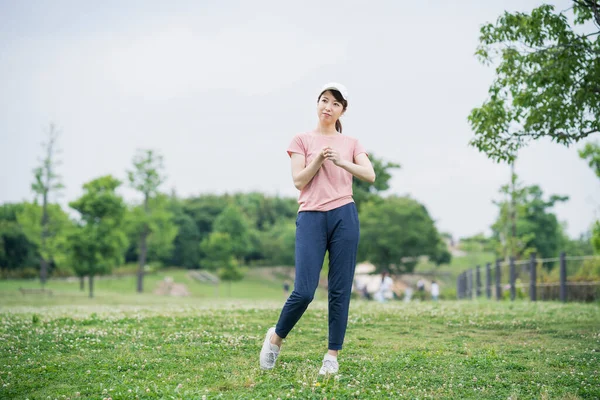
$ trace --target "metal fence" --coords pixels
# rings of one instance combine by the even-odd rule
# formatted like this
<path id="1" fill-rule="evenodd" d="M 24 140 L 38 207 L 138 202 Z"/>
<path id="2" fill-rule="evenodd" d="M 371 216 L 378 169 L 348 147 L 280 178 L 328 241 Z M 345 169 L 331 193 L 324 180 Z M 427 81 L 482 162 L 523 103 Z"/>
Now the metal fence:
<path id="1" fill-rule="evenodd" d="M 600 301 L 600 256 L 568 256 L 563 252 L 558 258 L 536 259 L 536 254 L 531 254 L 529 260 L 521 260 L 517 261 L 512 258 L 507 262 L 503 260 L 497 260 L 493 263 L 479 265 L 460 274 L 457 278 L 457 299 L 474 299 L 482 297 L 499 300 L 508 299 L 512 300 L 528 298 L 532 301 L 543 300 L 578 301 L 587 302 Z"/>

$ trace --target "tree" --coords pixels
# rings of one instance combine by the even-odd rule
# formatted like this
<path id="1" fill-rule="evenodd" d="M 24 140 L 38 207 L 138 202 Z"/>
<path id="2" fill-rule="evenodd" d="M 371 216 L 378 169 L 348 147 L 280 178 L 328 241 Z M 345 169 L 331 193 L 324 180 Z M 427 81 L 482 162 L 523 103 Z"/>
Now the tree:
<path id="1" fill-rule="evenodd" d="M 205 255 L 203 262 L 203 264 L 208 270 L 216 271 L 229 261 L 232 256 L 233 243 L 229 233 L 213 232 L 200 243 L 201 249 Z"/>
<path id="2" fill-rule="evenodd" d="M 564 235 L 563 228 L 556 215 L 551 211 L 556 204 L 568 201 L 569 197 L 560 195 L 552 195 L 546 200 L 540 187 L 536 185 L 528 187 L 526 202 L 526 214 L 525 218 L 529 228 L 535 236 L 531 242 L 530 245 L 536 249 L 540 257 L 553 257 L 558 256 L 564 244 Z"/>
<path id="3" fill-rule="evenodd" d="M 73 224 L 68 215 L 58 204 L 47 204 L 44 211 L 43 207 L 36 203 L 23 203 L 22 208 L 16 215 L 17 221 L 22 231 L 30 242 L 36 245 L 40 254 L 40 259 L 44 259 L 47 263 L 47 268 L 53 265 L 63 269 L 67 267 L 66 263 L 67 259 L 67 238 L 73 226 Z M 40 222 L 43 218 L 44 212 L 46 215 L 46 225 L 41 225 Z"/>
<path id="4" fill-rule="evenodd" d="M 288 219 L 296 215 L 298 206 L 297 200 L 292 198 L 268 197 L 262 193 L 254 192 L 249 193 L 238 193 L 234 194 L 232 200 L 239 208 L 247 218 L 249 225 L 259 231 L 264 231 L 281 219 Z"/>
<path id="5" fill-rule="evenodd" d="M 17 220 L 17 215 L 22 212 L 25 206 L 23 203 L 13 204 L 7 203 L 0 206 L 0 270 L 2 270 L 2 275 L 7 276 L 20 270 L 23 272 L 26 267 L 30 267 L 39 262 L 39 258 L 36 256 L 37 248 L 35 244 L 28 240 Z M 35 275 L 38 275 L 36 267 Z"/>
<path id="6" fill-rule="evenodd" d="M 597 177 L 600 178 L 600 143 L 587 143 L 583 149 L 579 153 L 581 158 L 588 161 L 589 166 L 593 169 Z M 600 220 L 596 220 L 593 225 L 591 241 L 596 252 L 600 254 Z"/>
<path id="7" fill-rule="evenodd" d="M 459 239 L 460 245 L 460 249 L 468 253 L 481 252 L 495 251 L 495 246 L 496 244 L 492 238 L 486 237 L 484 233 L 479 233 L 469 237 L 464 237 Z"/>
<path id="8" fill-rule="evenodd" d="M 565 243 L 563 229 L 555 214 L 550 211 L 557 203 L 568 201 L 568 196 L 551 195 L 548 200 L 544 200 L 543 192 L 538 185 L 525 186 L 517 180 L 517 176 L 513 174 L 514 190 L 508 184 L 501 187 L 500 192 L 504 198 L 494 203 L 499 207 L 499 215 L 492 227 L 493 235 L 498 244 L 497 252 L 499 256 L 506 259 L 510 256 L 520 259 L 527 257 L 531 252 L 536 252 L 537 256 L 541 258 L 556 257 Z M 510 215 L 511 208 L 515 210 L 516 215 L 515 232 L 511 232 L 513 224 Z"/>
<path id="9" fill-rule="evenodd" d="M 452 255 L 448 249 L 448 245 L 442 236 L 438 241 L 435 250 L 432 254 L 428 255 L 432 262 L 433 262 L 437 265 L 447 264 L 451 263 Z"/>
<path id="10" fill-rule="evenodd" d="M 120 181 L 109 175 L 91 181 L 83 185 L 84 193 L 80 198 L 70 203 L 70 207 L 78 211 L 81 217 L 77 228 L 68 238 L 71 251 L 71 258 L 75 272 L 79 276 L 89 276 L 89 296 L 93 298 L 93 279 L 95 275 L 109 273 L 115 265 L 121 264 L 128 242 L 124 227 L 124 218 L 126 211 L 126 206 L 121 196 L 116 193 L 116 189 L 121 185 Z"/>
<path id="11" fill-rule="evenodd" d="M 565 234 L 563 239 L 564 243 L 562 250 L 569 256 L 587 256 L 594 253 L 594 248 L 592 242 L 592 230 L 581 234 L 578 238 L 572 239 Z"/>
<path id="12" fill-rule="evenodd" d="M 583 149 L 579 151 L 579 157 L 587 161 L 588 161 L 588 165 L 592 168 L 598 178 L 600 178 L 600 143 L 587 143 Z"/>
<path id="13" fill-rule="evenodd" d="M 236 259 L 231 257 L 227 260 L 226 260 L 222 267 L 217 270 L 218 275 L 221 281 L 228 282 L 228 293 L 231 297 L 231 290 L 232 282 L 241 280 L 244 276 L 244 271 L 239 265 Z"/>
<path id="14" fill-rule="evenodd" d="M 495 160 L 514 160 L 517 150 L 533 140 L 547 138 L 564 145 L 569 145 L 600 131 L 600 30 L 600 2 L 596 0 L 575 0 L 571 9 L 574 17 L 572 27 L 565 11 L 556 13 L 553 5 L 543 5 L 533 10 L 530 14 L 505 12 L 494 24 L 486 24 L 480 30 L 480 45 L 475 53 L 483 64 L 492 64 L 499 56 L 500 62 L 496 69 L 496 78 L 489 89 L 489 98 L 481 107 L 473 109 L 468 118 L 476 137 L 469 143 Z"/>
<path id="15" fill-rule="evenodd" d="M 526 188 L 522 187 L 514 170 L 514 162 L 511 163 L 511 177 L 510 184 L 504 185 L 499 190 L 502 196 L 501 200 L 492 202 L 499 207 L 499 214 L 496 221 L 492 226 L 493 236 L 496 246 L 496 252 L 500 258 L 507 260 L 511 257 L 519 259 L 535 251 L 535 250 L 528 245 L 535 236 L 532 232 L 525 233 L 521 225 L 526 223 L 525 218 L 526 208 L 523 204 L 526 196 Z"/>
<path id="16" fill-rule="evenodd" d="M 131 226 L 137 238 L 138 246 L 138 262 L 137 289 L 139 293 L 143 292 L 143 278 L 148 255 L 149 236 L 154 233 L 155 243 L 160 240 L 170 246 L 176 234 L 176 228 L 172 221 L 172 215 L 166 207 L 166 201 L 159 197 L 159 188 L 165 179 L 163 172 L 163 157 L 150 150 L 138 151 L 133 160 L 134 169 L 127 172 L 130 186 L 143 195 L 143 202 L 141 206 L 134 209 L 131 215 L 133 217 Z"/>
<path id="17" fill-rule="evenodd" d="M 200 237 L 199 243 L 213 231 L 213 225 L 216 219 L 231 201 L 228 195 L 221 196 L 210 194 L 200 196 L 186 199 L 184 203 L 184 209 L 186 213 L 192 217 L 197 226 Z"/>
<path id="18" fill-rule="evenodd" d="M 173 246 L 172 250 L 168 256 L 162 257 L 163 262 L 169 265 L 181 266 L 187 268 L 198 268 L 200 264 L 200 250 L 198 244 L 201 240 L 198 228 L 192 217 L 185 210 L 184 202 L 173 193 L 170 198 L 168 208 L 173 216 L 173 221 L 177 229 L 177 234 L 173 241 Z"/>
<path id="19" fill-rule="evenodd" d="M 594 249 L 597 254 L 600 254 L 600 221 L 596 221 L 594 224 L 593 228 L 592 237 L 591 241 Z"/>
<path id="20" fill-rule="evenodd" d="M 370 159 L 376 175 L 376 179 L 374 183 L 363 181 L 353 177 L 353 197 L 356 203 L 357 208 L 360 212 L 360 207 L 367 202 L 379 198 L 380 194 L 390 188 L 389 181 L 391 178 L 391 170 L 401 168 L 400 164 L 386 161 L 377 157 L 373 154 L 370 154 Z"/>
<path id="21" fill-rule="evenodd" d="M 273 260 L 267 253 L 269 248 L 272 248 L 268 242 L 272 235 L 270 233 L 279 226 L 284 223 L 292 223 L 297 215 L 298 205 L 297 199 L 293 198 L 283 198 L 278 196 L 270 197 L 258 192 L 253 192 L 249 193 L 238 193 L 234 194 L 232 199 L 234 204 L 238 206 L 243 215 L 247 218 L 249 247 L 244 259 L 246 263 L 256 262 L 269 265 L 280 265 L 278 264 L 273 264 Z"/>
<path id="22" fill-rule="evenodd" d="M 214 230 L 232 234 L 234 240 L 238 262 L 243 263 L 269 264 L 273 262 L 266 252 L 271 244 L 264 242 L 273 236 L 269 233 L 281 224 L 294 224 L 298 208 L 297 198 L 276 196 L 271 197 L 255 192 L 217 195 L 208 194 L 186 199 L 182 203 L 185 214 L 192 218 L 196 224 L 201 243 Z M 232 224 L 227 228 L 222 220 L 231 217 L 239 222 L 239 230 Z M 204 256 L 200 247 L 195 244 L 200 254 L 200 263 L 194 264 L 203 267 L 202 260 Z M 242 249 L 247 244 L 246 250 L 240 252 L 240 243 Z M 224 211 L 232 206 L 235 210 Z M 191 249 L 192 244 L 190 240 L 189 244 Z M 229 217 L 224 217 L 231 213 Z"/>
<path id="23" fill-rule="evenodd" d="M 130 241 L 130 245 L 129 256 L 133 255 L 139 262 L 140 255 L 140 238 L 146 228 L 148 233 L 145 239 L 147 252 L 145 257 L 146 263 L 153 261 L 159 262 L 161 260 L 171 256 L 174 245 L 174 241 L 178 233 L 178 226 L 175 222 L 175 218 L 170 208 L 169 199 L 165 194 L 158 194 L 148 200 L 148 205 L 149 215 L 145 210 L 144 205 L 136 205 L 132 207 L 126 215 L 126 224 Z"/>
<path id="24" fill-rule="evenodd" d="M 250 242 L 248 222 L 239 208 L 233 204 L 229 204 L 214 221 L 213 232 L 227 234 L 231 240 L 231 254 L 238 260 L 242 260 L 250 250 Z"/>
<path id="25" fill-rule="evenodd" d="M 44 155 L 40 161 L 41 165 L 34 169 L 34 174 L 35 180 L 31 187 L 36 196 L 36 201 L 41 197 L 42 209 L 39 223 L 41 227 L 39 231 L 40 236 L 39 243 L 40 253 L 40 280 L 43 286 L 46 282 L 48 275 L 48 266 L 50 261 L 47 257 L 49 256 L 48 241 L 52 241 L 52 233 L 49 228 L 50 222 L 50 218 L 48 210 L 49 198 L 51 194 L 57 193 L 64 187 L 60 181 L 60 176 L 56 173 L 56 169 L 59 163 L 56 159 L 57 150 L 56 143 L 60 132 L 52 122 L 47 130 L 47 142 L 42 143 Z"/>
<path id="26" fill-rule="evenodd" d="M 450 255 L 445 246 L 440 246 L 441 239 L 432 219 L 423 205 L 408 197 L 391 196 L 376 202 L 365 203 L 360 213 L 361 229 L 361 239 L 359 245 L 359 258 L 371 261 L 379 271 L 389 269 L 396 273 L 410 273 L 414 268 L 420 256 L 428 256 L 437 264 L 449 259 Z"/>
<path id="27" fill-rule="evenodd" d="M 268 231 L 261 234 L 262 252 L 268 265 L 285 266 L 291 266 L 295 265 L 295 246 L 296 226 L 294 220 L 292 219 L 288 221 L 281 221 L 276 224 Z"/>
<path id="28" fill-rule="evenodd" d="M 234 245 L 234 241 L 228 233 L 220 232 L 212 232 L 209 236 L 202 241 L 201 246 L 202 250 L 205 255 L 203 263 L 209 270 L 216 271 L 220 279 L 229 282 L 236 281 L 242 279 L 244 274 L 233 254 Z M 228 289 L 231 290 L 231 284 Z"/>

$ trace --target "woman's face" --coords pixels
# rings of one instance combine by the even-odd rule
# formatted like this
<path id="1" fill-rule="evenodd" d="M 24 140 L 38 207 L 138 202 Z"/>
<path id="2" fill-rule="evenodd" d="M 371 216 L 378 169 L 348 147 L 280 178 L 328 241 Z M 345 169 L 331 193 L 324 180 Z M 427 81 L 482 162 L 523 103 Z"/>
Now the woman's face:
<path id="1" fill-rule="evenodd" d="M 325 123 L 330 124 L 334 123 L 340 118 L 344 111 L 343 106 L 340 102 L 338 102 L 330 91 L 325 91 L 319 99 L 317 106 L 317 111 L 319 120 Z"/>

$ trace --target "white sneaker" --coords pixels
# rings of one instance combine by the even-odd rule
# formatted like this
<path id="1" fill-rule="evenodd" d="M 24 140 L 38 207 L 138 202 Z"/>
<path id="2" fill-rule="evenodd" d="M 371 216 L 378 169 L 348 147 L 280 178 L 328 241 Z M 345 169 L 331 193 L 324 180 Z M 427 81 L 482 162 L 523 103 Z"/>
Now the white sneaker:
<path id="1" fill-rule="evenodd" d="M 271 327 L 267 332 L 260 354 L 260 365 L 261 369 L 270 369 L 274 368 L 276 360 L 279 354 L 280 350 L 279 346 L 270 343 L 272 337 L 275 332 L 275 327 Z"/>
<path id="2" fill-rule="evenodd" d="M 324 357 L 322 366 L 319 372 L 320 375 L 335 374 L 337 374 L 339 369 L 339 365 L 336 357 L 326 354 Z"/>

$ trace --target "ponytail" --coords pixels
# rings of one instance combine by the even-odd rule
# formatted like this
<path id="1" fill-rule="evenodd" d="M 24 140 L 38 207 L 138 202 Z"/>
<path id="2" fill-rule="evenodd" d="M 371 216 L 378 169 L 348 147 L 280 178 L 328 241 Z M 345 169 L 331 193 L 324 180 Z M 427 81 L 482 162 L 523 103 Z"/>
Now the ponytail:
<path id="1" fill-rule="evenodd" d="M 341 135 L 342 131 L 342 125 L 339 119 L 338 119 L 335 124 L 336 131 L 338 131 Z"/>

